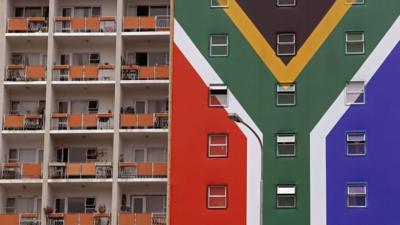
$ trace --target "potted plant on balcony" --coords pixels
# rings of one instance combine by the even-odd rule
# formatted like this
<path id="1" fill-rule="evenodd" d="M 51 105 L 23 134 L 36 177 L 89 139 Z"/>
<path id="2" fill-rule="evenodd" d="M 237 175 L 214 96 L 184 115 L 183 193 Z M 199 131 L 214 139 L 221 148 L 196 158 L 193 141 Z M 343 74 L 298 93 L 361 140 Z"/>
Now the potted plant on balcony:
<path id="1" fill-rule="evenodd" d="M 53 212 L 53 208 L 49 206 L 48 206 L 44 208 L 43 209 L 45 214 L 47 215 L 52 213 Z"/>

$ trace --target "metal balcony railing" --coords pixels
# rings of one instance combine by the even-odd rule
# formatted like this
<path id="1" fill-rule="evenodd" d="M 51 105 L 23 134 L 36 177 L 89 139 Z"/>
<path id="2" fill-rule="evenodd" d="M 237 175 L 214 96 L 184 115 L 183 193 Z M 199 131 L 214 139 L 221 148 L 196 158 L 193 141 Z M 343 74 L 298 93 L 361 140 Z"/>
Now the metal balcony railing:
<path id="1" fill-rule="evenodd" d="M 35 114 L 26 114 L 24 115 L 5 115 L 4 118 L 3 129 L 6 130 L 42 130 L 44 124 L 43 115 Z"/>
<path id="2" fill-rule="evenodd" d="M 55 31 L 58 32 L 101 32 L 105 33 L 116 32 L 116 18 L 111 16 L 107 16 L 103 17 L 85 17 L 81 18 L 73 17 L 55 17 Z"/>
<path id="3" fill-rule="evenodd" d="M 72 114 L 60 113 L 52 114 L 52 122 L 51 126 L 52 130 L 96 130 L 113 129 L 113 113 L 95 114 Z"/>
<path id="4" fill-rule="evenodd" d="M 42 81 L 46 80 L 46 75 L 47 71 L 45 66 L 35 66 L 15 65 L 8 65 L 7 68 L 5 79 L 5 81 L 16 81 L 14 82 L 21 81 Z"/>
<path id="5" fill-rule="evenodd" d="M 120 124 L 121 122 L 121 127 L 122 129 L 143 128 L 160 129 L 164 129 L 168 127 L 168 113 L 166 112 L 161 112 L 163 113 L 142 114 L 122 114 Z"/>
<path id="6" fill-rule="evenodd" d="M 23 179 L 30 178 L 36 178 L 38 179 L 42 177 L 42 168 L 41 164 L 37 163 L 23 163 L 13 162 L 11 163 L 5 163 L 1 164 L 1 179 L 18 179 L 25 178 Z"/>
<path id="7" fill-rule="evenodd" d="M 58 65 L 53 65 L 53 80 L 56 81 L 98 81 L 113 80 L 114 74 L 114 65 L 94 65 L 80 66 Z"/>
<path id="8" fill-rule="evenodd" d="M 8 20 L 7 27 L 7 31 L 10 33 L 33 33 L 44 32 L 48 32 L 48 23 L 47 18 L 43 17 L 30 17 L 26 18 L 9 18 Z"/>
<path id="9" fill-rule="evenodd" d="M 104 179 L 112 177 L 112 162 L 104 162 L 82 163 L 64 163 L 54 162 L 49 164 L 49 177 L 53 179 L 74 179 L 89 178 L 93 178 Z"/>
<path id="10" fill-rule="evenodd" d="M 120 162 L 119 167 L 119 177 L 122 178 L 163 178 L 167 177 L 167 163 L 165 162 Z"/>
<path id="11" fill-rule="evenodd" d="M 143 17 L 129 16 L 125 17 L 123 21 L 123 28 L 124 32 L 131 32 L 152 31 L 162 31 L 169 30 L 170 28 L 170 16 L 168 15 L 161 15 L 159 16 L 141 16 Z"/>
<path id="12" fill-rule="evenodd" d="M 168 65 L 156 66 L 145 66 L 127 65 L 123 65 L 121 69 L 121 79 L 124 80 L 160 80 L 169 79 L 169 67 Z"/>

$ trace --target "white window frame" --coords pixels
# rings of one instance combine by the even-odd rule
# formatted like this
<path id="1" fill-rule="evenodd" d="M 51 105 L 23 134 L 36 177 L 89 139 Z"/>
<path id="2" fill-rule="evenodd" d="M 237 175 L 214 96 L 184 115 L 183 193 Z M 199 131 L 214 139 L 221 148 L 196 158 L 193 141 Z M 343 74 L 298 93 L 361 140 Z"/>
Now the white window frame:
<path id="1" fill-rule="evenodd" d="M 230 4 L 229 5 L 230 1 L 231 0 L 210 0 L 210 7 L 213 8 L 228 8 Z M 221 1 L 225 1 L 227 3 L 225 4 L 216 4 L 218 5 L 212 4 L 216 1 L 221 2 Z"/>
<path id="2" fill-rule="evenodd" d="M 289 84 L 279 84 L 278 82 L 277 86 L 276 101 L 276 105 L 279 106 L 296 106 L 297 102 L 296 89 L 296 85 L 295 83 Z M 285 104 L 279 103 L 278 99 L 280 94 L 290 94 L 291 92 L 294 96 L 294 102 L 290 104 Z M 289 88 L 286 89 L 284 88 L 285 86 Z"/>
<path id="3" fill-rule="evenodd" d="M 296 185 L 277 185 L 276 188 L 276 208 L 279 209 L 292 209 L 297 208 L 297 189 Z M 278 200 L 280 196 L 294 197 L 294 205 L 292 206 L 280 206 L 279 204 L 279 200 Z"/>
<path id="4" fill-rule="evenodd" d="M 68 202 L 67 198 L 63 197 L 56 197 L 54 200 L 53 205 L 54 203 L 54 213 L 56 210 L 56 201 L 59 200 L 64 200 L 64 212 L 61 213 L 66 213 L 68 212 L 67 205 L 68 207 L 67 200 Z"/>
<path id="5" fill-rule="evenodd" d="M 297 2 L 296 0 L 293 0 L 293 3 L 292 4 L 288 4 L 280 3 L 280 0 L 276 0 L 276 2 L 277 6 L 282 7 L 291 7 L 296 6 Z"/>
<path id="6" fill-rule="evenodd" d="M 347 31 L 345 37 L 346 35 L 345 51 L 346 55 L 360 55 L 365 54 L 365 33 L 362 31 Z M 363 48 L 362 52 L 348 52 L 348 45 L 350 44 L 362 44 Z M 349 40 L 349 35 L 354 34 L 358 34 L 359 32 L 362 36 L 362 39 L 360 40 Z"/>
<path id="7" fill-rule="evenodd" d="M 356 132 L 351 131 L 353 132 L 347 132 L 346 137 L 346 152 L 347 156 L 365 156 L 366 154 L 366 133 L 361 131 L 360 132 L 354 131 Z M 362 154 L 350 154 L 349 151 L 349 145 L 350 145 L 355 142 L 353 142 L 349 140 L 349 136 L 353 136 L 358 135 L 363 137 L 363 139 L 361 143 L 365 146 L 364 147 L 363 151 L 364 150 Z"/>
<path id="8" fill-rule="evenodd" d="M 278 34 L 277 35 L 277 45 L 276 54 L 279 56 L 295 56 L 297 52 L 296 39 L 296 33 L 280 33 Z M 292 46 L 293 44 L 294 48 L 294 52 L 290 53 L 280 53 L 279 48 L 281 46 L 288 46 L 288 45 Z M 284 41 L 280 41 L 281 36 L 285 36 L 283 35 L 292 35 L 293 37 L 293 41 L 289 42 Z"/>
<path id="9" fill-rule="evenodd" d="M 210 57 L 227 57 L 229 54 L 229 35 L 227 34 L 211 34 L 209 38 L 209 53 Z M 212 52 L 213 47 L 226 47 L 226 54 L 223 54 L 219 55 L 213 54 L 213 50 Z M 226 38 L 226 43 L 222 44 L 213 44 L 213 38 L 217 36 L 222 36 Z"/>
<path id="10" fill-rule="evenodd" d="M 352 105 L 364 105 L 366 100 L 365 93 L 365 82 L 363 81 L 350 81 L 348 82 L 347 83 L 346 88 L 345 105 L 349 106 Z M 361 95 L 362 93 L 363 97 L 363 101 L 358 103 L 359 102 L 349 102 L 348 99 L 348 95 L 358 94 Z M 362 83 L 363 85 L 363 86 L 362 90 L 358 91 L 353 91 L 349 90 L 349 85 L 352 83 Z"/>
<path id="11" fill-rule="evenodd" d="M 361 5 L 365 4 L 365 0 L 360 0 L 362 1 L 356 0 L 345 0 L 345 4 L 348 5 Z"/>
<path id="12" fill-rule="evenodd" d="M 365 183 L 348 183 L 347 186 L 347 201 L 346 201 L 348 209 L 349 208 L 367 208 L 368 205 L 367 200 L 367 184 Z M 349 201 L 351 196 L 364 196 L 365 200 L 365 205 L 361 206 L 353 206 L 349 204 L 351 202 Z M 359 193 L 350 193 L 350 188 L 356 186 L 358 187 L 363 186 L 364 191 Z"/>
<path id="13" fill-rule="evenodd" d="M 228 135 L 226 134 L 209 134 L 208 137 L 208 157 L 211 158 L 224 158 L 228 157 Z M 211 154 L 211 148 L 214 147 L 225 147 L 225 154 L 221 155 L 213 154 Z M 223 144 L 212 144 L 212 142 L 211 142 L 213 137 L 224 137 L 225 139 L 225 143 Z"/>
<path id="14" fill-rule="evenodd" d="M 208 103 L 209 107 L 228 107 L 229 103 L 229 91 L 227 86 L 223 84 L 210 84 L 209 87 L 209 92 Z M 212 104 L 212 96 L 214 96 L 214 94 L 210 93 L 214 90 L 226 90 L 226 103 L 224 104 L 225 103 L 216 104 Z"/>
<path id="15" fill-rule="evenodd" d="M 227 202 L 228 198 L 227 191 L 227 186 L 225 185 L 208 185 L 207 192 L 207 205 L 209 209 L 226 209 L 227 207 Z M 210 204 L 210 200 L 213 198 L 224 198 L 225 200 L 225 205 L 223 206 L 211 206 Z M 211 189 L 214 188 L 223 188 L 225 189 L 225 193 L 222 195 L 211 195 Z"/>
<path id="16" fill-rule="evenodd" d="M 296 134 L 292 133 L 278 133 L 276 136 L 276 153 L 277 157 L 292 157 L 296 156 Z M 280 154 L 279 151 L 279 145 L 281 144 L 292 145 L 294 146 L 294 150 L 293 154 Z"/>

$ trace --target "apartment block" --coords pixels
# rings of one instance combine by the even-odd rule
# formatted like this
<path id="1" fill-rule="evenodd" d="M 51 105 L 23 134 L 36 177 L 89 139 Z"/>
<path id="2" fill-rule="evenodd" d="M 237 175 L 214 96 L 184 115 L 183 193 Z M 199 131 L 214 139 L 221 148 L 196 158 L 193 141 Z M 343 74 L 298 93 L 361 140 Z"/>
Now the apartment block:
<path id="1" fill-rule="evenodd" d="M 167 206 L 169 101 L 170 60 L 170 2 L 166 0 L 5 0 L 0 2 L 0 103 L 1 120 L 0 155 L 0 225 L 166 225 Z"/>

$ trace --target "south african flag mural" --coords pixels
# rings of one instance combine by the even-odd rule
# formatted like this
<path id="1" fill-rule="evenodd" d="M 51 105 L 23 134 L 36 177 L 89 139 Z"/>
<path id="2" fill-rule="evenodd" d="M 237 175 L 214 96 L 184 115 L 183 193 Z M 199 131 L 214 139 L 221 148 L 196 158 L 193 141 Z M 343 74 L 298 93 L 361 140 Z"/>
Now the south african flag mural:
<path id="1" fill-rule="evenodd" d="M 171 109 L 169 208 L 169 221 L 171 225 L 392 225 L 399 225 L 400 153 L 397 142 L 400 126 L 400 0 L 174 0 L 174 4 Z"/>

